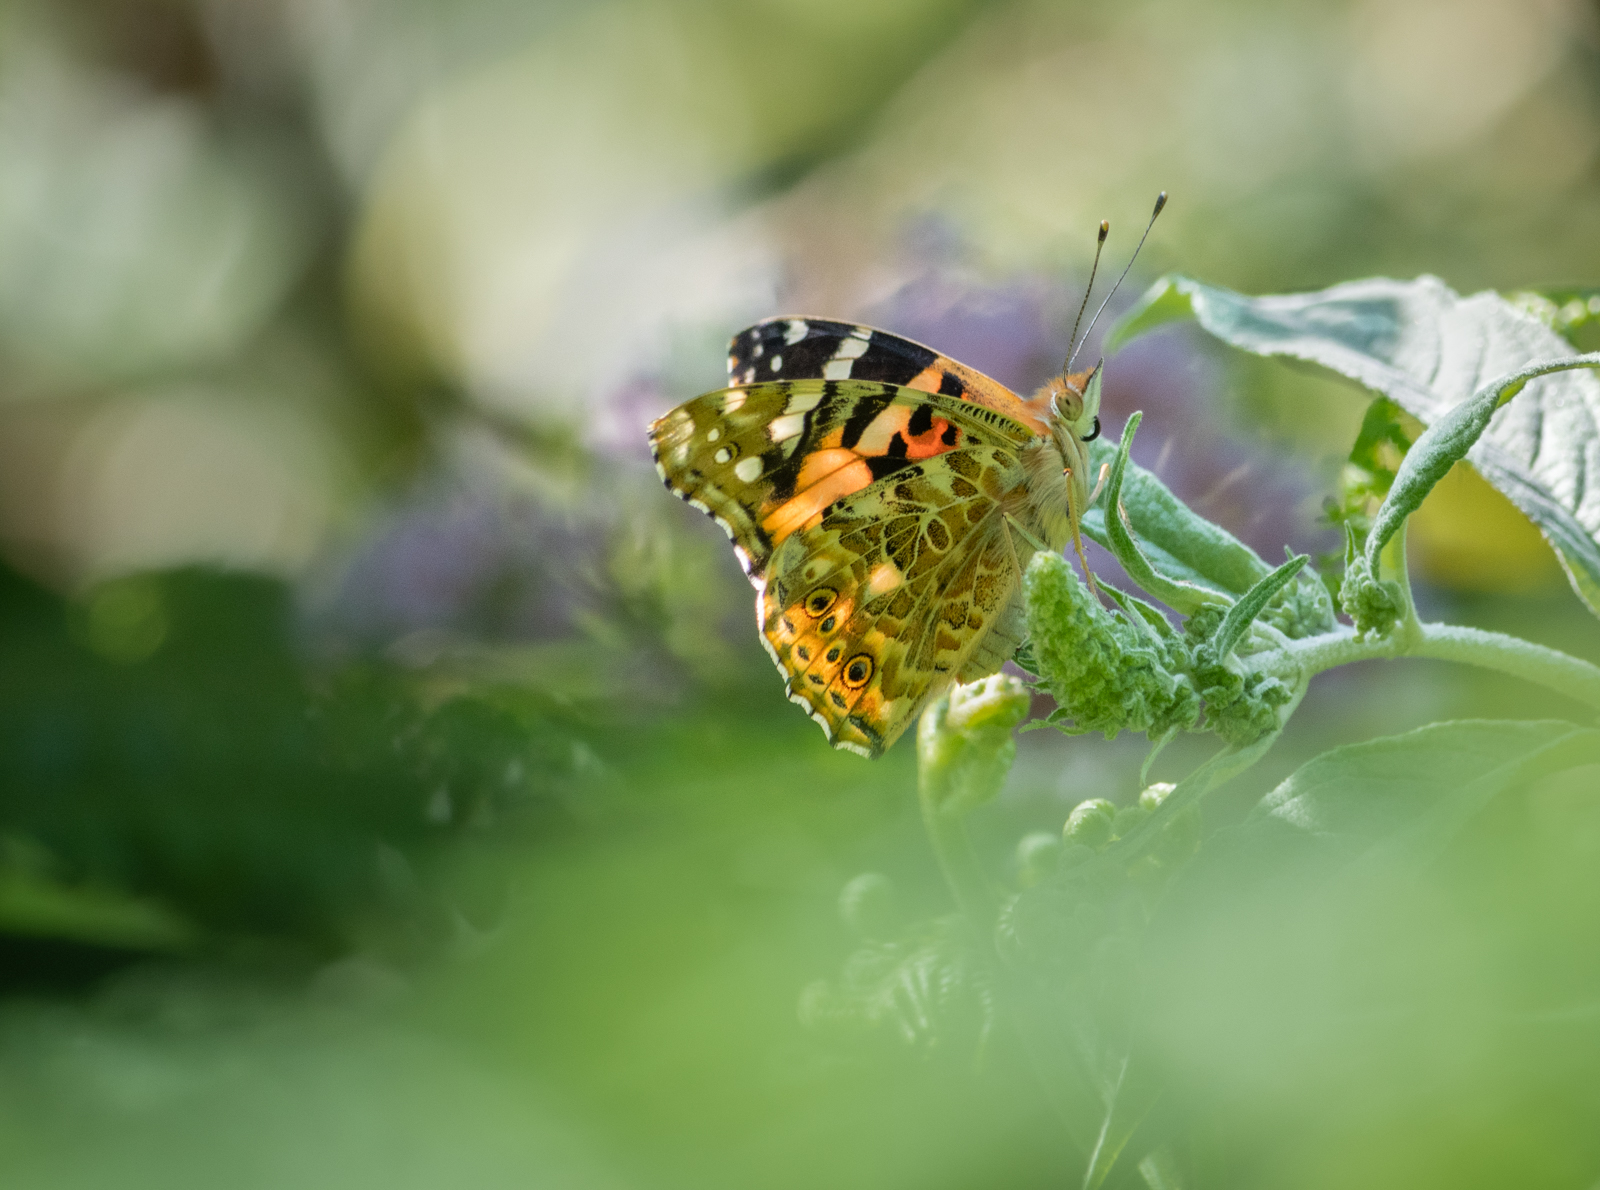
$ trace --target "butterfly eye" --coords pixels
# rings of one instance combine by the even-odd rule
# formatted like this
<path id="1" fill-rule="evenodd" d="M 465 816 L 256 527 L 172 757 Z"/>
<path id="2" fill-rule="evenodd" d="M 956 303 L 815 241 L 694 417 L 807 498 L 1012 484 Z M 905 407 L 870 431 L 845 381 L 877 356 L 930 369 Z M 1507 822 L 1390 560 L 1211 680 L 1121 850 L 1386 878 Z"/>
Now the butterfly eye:
<path id="1" fill-rule="evenodd" d="M 846 666 L 843 678 L 845 684 L 854 689 L 859 689 L 869 681 L 874 671 L 875 665 L 873 658 L 867 654 L 863 653 L 852 657 Z"/>
<path id="2" fill-rule="evenodd" d="M 811 592 L 806 598 L 805 609 L 811 617 L 820 617 L 831 608 L 837 597 L 837 592 L 831 588 L 819 587 Z"/>

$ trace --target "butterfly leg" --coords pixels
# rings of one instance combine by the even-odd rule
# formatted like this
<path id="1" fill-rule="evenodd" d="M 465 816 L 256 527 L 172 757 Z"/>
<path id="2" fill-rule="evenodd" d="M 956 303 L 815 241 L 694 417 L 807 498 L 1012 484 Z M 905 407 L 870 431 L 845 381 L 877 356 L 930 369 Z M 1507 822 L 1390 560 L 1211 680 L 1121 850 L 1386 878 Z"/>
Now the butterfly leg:
<path id="1" fill-rule="evenodd" d="M 1100 596 L 1096 582 L 1084 549 L 1080 528 L 1081 517 L 1086 510 L 1078 508 L 1073 497 L 1074 487 L 1070 470 L 1068 469 L 1069 482 L 1067 492 L 1067 498 L 1073 545 L 1091 593 L 1099 600 Z"/>

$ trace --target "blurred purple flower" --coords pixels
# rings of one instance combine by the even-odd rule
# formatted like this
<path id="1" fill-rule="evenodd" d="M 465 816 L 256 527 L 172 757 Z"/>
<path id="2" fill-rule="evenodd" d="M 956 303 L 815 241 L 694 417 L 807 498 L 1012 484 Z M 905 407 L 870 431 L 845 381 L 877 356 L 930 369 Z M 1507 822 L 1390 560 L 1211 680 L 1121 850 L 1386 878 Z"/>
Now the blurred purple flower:
<path id="1" fill-rule="evenodd" d="M 530 496 L 488 492 L 437 480 L 423 485 L 379 517 L 344 559 L 315 620 L 331 634 L 371 644 L 386 643 L 424 630 L 445 630 L 471 637 L 537 641 L 567 637 L 607 602 L 603 584 L 605 535 L 552 511 Z"/>

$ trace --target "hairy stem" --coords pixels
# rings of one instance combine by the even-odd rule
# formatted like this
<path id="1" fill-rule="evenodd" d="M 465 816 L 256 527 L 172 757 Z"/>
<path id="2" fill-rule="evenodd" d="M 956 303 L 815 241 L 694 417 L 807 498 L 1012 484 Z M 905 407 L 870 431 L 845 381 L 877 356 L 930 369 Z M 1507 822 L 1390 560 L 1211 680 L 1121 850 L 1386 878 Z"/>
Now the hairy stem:
<path id="1" fill-rule="evenodd" d="M 1327 669 L 1357 661 L 1412 656 L 1460 662 L 1517 677 L 1566 695 L 1600 713 L 1600 668 L 1567 654 L 1508 635 L 1441 623 L 1417 623 L 1412 632 L 1401 630 L 1386 638 L 1361 640 L 1348 629 L 1287 643 L 1286 649 L 1308 678 Z"/>
<path id="2" fill-rule="evenodd" d="M 936 807 L 924 798 L 921 806 L 925 829 L 947 884 L 961 911 L 983 936 L 982 931 L 992 927 L 998 909 L 995 894 L 974 851 L 964 816 Z"/>
<path id="3" fill-rule="evenodd" d="M 1374 577 L 1390 577 L 1398 584 L 1401 596 L 1401 613 L 1394 630 L 1404 649 L 1414 647 L 1420 639 L 1421 625 L 1417 615 L 1410 583 L 1406 554 L 1406 535 L 1407 521 L 1401 521 L 1379 554 L 1379 572 Z"/>

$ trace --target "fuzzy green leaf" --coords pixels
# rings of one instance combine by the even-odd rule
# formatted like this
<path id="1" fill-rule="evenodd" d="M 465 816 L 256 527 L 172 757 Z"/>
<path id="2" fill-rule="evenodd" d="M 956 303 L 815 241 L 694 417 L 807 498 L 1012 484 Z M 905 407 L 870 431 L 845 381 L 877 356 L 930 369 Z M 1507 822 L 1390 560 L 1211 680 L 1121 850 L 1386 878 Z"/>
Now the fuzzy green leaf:
<path id="1" fill-rule="evenodd" d="M 1541 376 L 1582 367 L 1600 366 L 1600 353 L 1536 364 L 1490 382 L 1465 401 L 1449 410 L 1424 432 L 1403 459 L 1366 542 L 1365 553 L 1370 572 L 1376 575 L 1378 555 L 1401 525 L 1456 462 L 1463 459 L 1484 434 L 1500 404 L 1520 392 L 1529 381 Z"/>
<path id="2" fill-rule="evenodd" d="M 1128 459 L 1123 459 L 1120 494 L 1121 502 L 1144 555 L 1158 571 L 1174 580 L 1205 587 L 1237 598 L 1272 570 L 1249 546 L 1191 510 L 1154 474 Z M 1110 501 L 1104 499 L 1088 512 L 1082 524 L 1086 535 L 1108 549 L 1112 548 L 1105 510 Z M 1095 471 L 1104 465 L 1116 467 L 1122 444 L 1102 438 L 1093 444 L 1090 457 Z M 1131 444 L 1131 432 L 1138 420 L 1132 419 L 1123 437 Z"/>
<path id="3" fill-rule="evenodd" d="M 1108 335 L 1109 350 L 1162 323 L 1191 316 L 1212 335 L 1253 354 L 1297 358 L 1323 365 L 1389 397 L 1424 424 L 1432 425 L 1497 377 L 1514 375 L 1529 366 L 1571 357 L 1571 345 L 1548 324 L 1491 291 L 1462 298 L 1437 278 L 1425 276 L 1409 282 L 1375 277 L 1316 292 L 1253 298 L 1173 275 L 1160 280 Z M 1487 429 L 1466 454 L 1466 458 L 1540 528 L 1559 556 L 1580 596 L 1600 615 L 1600 485 L 1588 481 L 1592 455 L 1600 449 L 1600 379 L 1586 372 L 1568 372 L 1532 381 L 1525 394 L 1493 414 Z"/>
<path id="4" fill-rule="evenodd" d="M 1324 838 L 1349 858 L 1403 852 L 1414 859 L 1436 855 L 1460 829 L 1508 787 L 1542 773 L 1600 760 L 1600 731 L 1557 721 L 1458 721 L 1433 724 L 1405 734 L 1333 749 L 1303 765 L 1256 806 L 1246 824 L 1275 821 Z"/>
<path id="5" fill-rule="evenodd" d="M 1112 462 L 1099 525 L 1104 538 L 1102 542 L 1117 558 L 1134 582 L 1143 590 L 1186 616 L 1207 604 L 1228 602 L 1215 588 L 1162 574 L 1133 539 L 1128 526 L 1115 511 L 1124 507 L 1124 485 L 1129 463 L 1129 449 L 1143 414 L 1135 413 L 1129 420 Z M 1180 504 L 1186 517 L 1195 520 L 1194 514 Z"/>
<path id="6" fill-rule="evenodd" d="M 1230 608 L 1210 642 L 1215 655 L 1220 658 L 1232 651 L 1249 627 L 1277 594 L 1296 578 L 1309 560 L 1306 555 L 1292 558 L 1259 582 Z"/>
<path id="7" fill-rule="evenodd" d="M 1160 579 L 1180 584 L 1180 599 L 1192 588 L 1202 588 L 1236 600 L 1273 571 L 1271 567 L 1248 546 L 1217 525 L 1193 512 L 1155 475 L 1125 456 L 1120 443 L 1101 438 L 1091 446 L 1092 466 L 1116 468 L 1121 457 L 1119 500 L 1143 563 Z M 1315 575 L 1302 575 L 1298 590 L 1278 599 L 1281 608 L 1268 616 L 1292 638 L 1327 630 L 1333 623 L 1331 603 Z M 1111 506 L 1107 496 L 1088 511 L 1082 522 L 1083 534 L 1114 553 L 1119 552 L 1104 510 Z M 1125 430 L 1123 438 L 1131 443 L 1131 433 Z M 1137 419 L 1130 419 L 1130 427 L 1137 427 Z"/>

